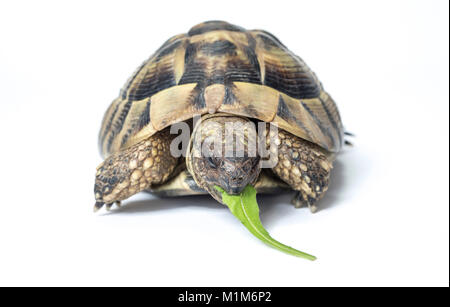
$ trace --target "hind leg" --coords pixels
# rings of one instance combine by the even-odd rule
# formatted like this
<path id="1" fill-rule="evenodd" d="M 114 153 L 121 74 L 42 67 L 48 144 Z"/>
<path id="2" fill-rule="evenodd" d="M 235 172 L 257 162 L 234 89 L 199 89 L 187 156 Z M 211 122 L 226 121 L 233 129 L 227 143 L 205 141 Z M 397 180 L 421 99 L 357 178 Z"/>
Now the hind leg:
<path id="1" fill-rule="evenodd" d="M 170 154 L 170 144 L 174 136 L 166 129 L 133 146 L 122 151 L 111 155 L 102 164 L 98 166 L 97 171 L 94 190 L 96 201 L 94 210 L 97 210 L 106 204 L 108 209 L 115 202 L 119 202 L 141 191 L 149 188 L 154 184 L 159 184 L 165 182 L 173 172 L 179 160 Z"/>
<path id="2" fill-rule="evenodd" d="M 293 200 L 293 204 L 298 208 L 304 205 L 308 206 L 312 212 L 317 211 L 316 202 L 322 198 L 328 187 L 330 171 L 332 167 L 332 163 L 324 151 L 319 146 L 295 136 L 285 131 L 280 130 L 278 133 L 279 142 L 278 151 L 278 164 L 272 169 L 280 178 L 291 186 L 297 192 Z"/>

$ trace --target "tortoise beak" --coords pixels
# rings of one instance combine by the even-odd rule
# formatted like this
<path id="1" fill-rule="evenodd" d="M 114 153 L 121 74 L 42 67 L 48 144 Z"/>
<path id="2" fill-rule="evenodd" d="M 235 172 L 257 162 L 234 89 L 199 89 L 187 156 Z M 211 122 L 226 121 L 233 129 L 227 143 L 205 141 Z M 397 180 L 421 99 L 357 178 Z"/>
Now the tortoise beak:
<path id="1" fill-rule="evenodd" d="M 249 183 L 246 177 L 245 178 L 243 174 L 235 174 L 237 173 L 230 175 L 225 178 L 223 178 L 222 183 L 222 188 L 230 195 L 237 195 L 241 193 Z"/>
<path id="2" fill-rule="evenodd" d="M 246 185 L 242 186 L 231 186 L 222 183 L 220 186 L 228 195 L 238 195 L 245 189 Z M 215 187 L 209 187 L 206 189 L 210 194 L 211 196 L 219 202 L 223 204 L 224 204 L 222 200 L 222 194 L 218 191 L 217 191 Z"/>
<path id="3" fill-rule="evenodd" d="M 224 189 L 229 195 L 238 195 L 245 189 L 246 185 L 242 185 L 244 186 L 230 186 Z"/>
<path id="4" fill-rule="evenodd" d="M 231 188 L 229 193 L 227 194 L 233 195 L 237 195 L 241 194 L 241 192 L 246 188 L 244 187 L 233 187 L 235 188 Z"/>

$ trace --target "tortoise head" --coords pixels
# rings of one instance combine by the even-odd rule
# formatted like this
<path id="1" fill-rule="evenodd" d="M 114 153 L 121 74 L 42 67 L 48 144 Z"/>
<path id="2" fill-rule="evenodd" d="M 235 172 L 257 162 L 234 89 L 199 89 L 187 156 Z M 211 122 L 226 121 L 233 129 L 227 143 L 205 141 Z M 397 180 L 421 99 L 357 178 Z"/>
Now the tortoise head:
<path id="1" fill-rule="evenodd" d="M 254 184 L 259 177 L 260 171 L 259 163 L 260 159 L 257 153 L 257 138 L 256 129 L 254 123 L 246 119 L 240 117 L 223 115 L 225 116 L 214 116 L 203 120 L 196 127 L 191 137 L 191 149 L 188 155 L 188 168 L 198 185 L 210 193 L 217 201 L 222 202 L 222 197 L 215 187 L 220 187 L 229 194 L 234 195 L 241 193 L 244 188 L 250 184 Z"/>

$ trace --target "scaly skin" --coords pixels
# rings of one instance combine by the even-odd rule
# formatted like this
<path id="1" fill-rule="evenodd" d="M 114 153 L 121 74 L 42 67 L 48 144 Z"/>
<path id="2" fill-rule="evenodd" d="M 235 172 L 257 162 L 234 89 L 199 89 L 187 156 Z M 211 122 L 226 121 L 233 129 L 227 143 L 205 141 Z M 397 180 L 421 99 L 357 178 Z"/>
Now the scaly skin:
<path id="1" fill-rule="evenodd" d="M 332 163 L 327 157 L 323 149 L 316 145 L 291 134 L 283 130 L 279 130 L 277 144 L 279 144 L 278 149 L 278 163 L 273 169 L 274 173 L 293 188 L 297 193 L 293 200 L 293 204 L 298 208 L 307 204 L 313 213 L 317 210 L 316 202 L 323 197 L 328 188 L 330 172 L 332 168 Z M 267 140 L 269 140 L 269 133 L 267 133 Z"/>
<path id="2" fill-rule="evenodd" d="M 169 130 L 166 129 L 157 133 L 145 140 L 120 152 L 112 154 L 103 163 L 98 166 L 97 171 L 94 190 L 96 199 L 95 210 L 99 209 L 105 204 L 109 207 L 115 202 L 119 202 L 141 191 L 148 189 L 154 184 L 160 184 L 166 181 L 173 172 L 178 162 L 178 158 L 174 158 L 170 152 L 170 144 L 174 136 L 169 133 Z"/>
<path id="3" fill-rule="evenodd" d="M 120 152 L 110 155 L 97 169 L 95 188 L 96 203 L 94 209 L 99 210 L 104 204 L 108 208 L 115 202 L 119 202 L 141 191 L 149 189 L 153 185 L 166 182 L 173 173 L 178 163 L 178 158 L 174 158 L 170 152 L 170 144 L 174 137 L 165 129 L 139 143 Z M 293 200 L 296 208 L 307 204 L 313 213 L 317 210 L 316 202 L 323 197 L 328 188 L 329 178 L 332 163 L 327 157 L 326 152 L 318 146 L 282 130 L 278 130 L 277 135 L 270 135 L 269 125 L 267 125 L 266 136 L 266 141 L 269 145 L 271 138 L 277 146 L 277 152 L 278 162 L 272 170 L 278 177 L 289 185 L 297 193 Z M 217 200 L 221 203 L 221 197 L 215 188 L 216 185 L 226 190 L 228 194 L 237 194 L 249 184 L 254 184 L 260 173 L 259 163 L 260 157 L 250 157 L 247 145 L 253 144 L 256 139 L 256 132 L 245 133 L 238 129 L 234 135 L 237 142 L 242 144 L 244 149 L 244 155 L 240 157 L 205 156 L 197 146 L 193 146 L 192 153 L 192 167 L 190 171 L 195 173 L 194 178 L 198 186 L 206 190 Z M 211 118 L 203 122 L 201 129 L 205 134 L 200 140 L 199 144 L 203 143 L 204 137 L 213 136 L 225 131 L 225 123 L 245 123 L 249 121 L 239 117 L 228 116 Z M 222 140 L 219 152 L 224 153 L 226 143 Z"/>

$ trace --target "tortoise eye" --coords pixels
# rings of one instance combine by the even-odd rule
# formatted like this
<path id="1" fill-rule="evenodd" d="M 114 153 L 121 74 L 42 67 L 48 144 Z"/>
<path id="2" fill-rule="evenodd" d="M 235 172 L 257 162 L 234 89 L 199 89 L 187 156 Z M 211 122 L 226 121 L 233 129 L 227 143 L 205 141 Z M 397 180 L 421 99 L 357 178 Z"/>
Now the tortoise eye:
<path id="1" fill-rule="evenodd" d="M 209 166 L 212 168 L 217 168 L 216 162 L 214 158 L 215 157 L 207 157 L 207 161 Z"/>

